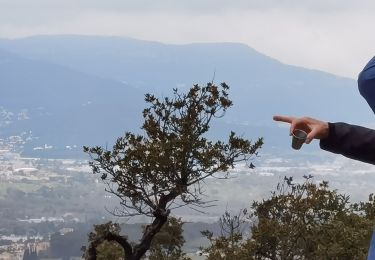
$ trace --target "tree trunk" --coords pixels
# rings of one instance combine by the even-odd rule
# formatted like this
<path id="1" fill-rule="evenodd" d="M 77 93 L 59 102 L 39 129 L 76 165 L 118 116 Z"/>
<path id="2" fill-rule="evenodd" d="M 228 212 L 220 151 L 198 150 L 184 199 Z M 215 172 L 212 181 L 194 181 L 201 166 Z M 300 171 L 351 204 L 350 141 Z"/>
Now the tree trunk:
<path id="1" fill-rule="evenodd" d="M 147 226 L 145 230 L 142 238 L 139 244 L 133 247 L 130 244 L 125 237 L 115 234 L 109 232 L 106 235 L 91 242 L 87 251 L 86 260 L 97 260 L 97 252 L 96 250 L 99 245 L 105 241 L 116 241 L 124 250 L 124 254 L 125 260 L 140 260 L 151 246 L 151 242 L 154 236 L 159 232 L 162 227 L 167 221 L 170 211 L 163 209 L 159 209 L 154 212 L 155 219 L 151 224 Z"/>

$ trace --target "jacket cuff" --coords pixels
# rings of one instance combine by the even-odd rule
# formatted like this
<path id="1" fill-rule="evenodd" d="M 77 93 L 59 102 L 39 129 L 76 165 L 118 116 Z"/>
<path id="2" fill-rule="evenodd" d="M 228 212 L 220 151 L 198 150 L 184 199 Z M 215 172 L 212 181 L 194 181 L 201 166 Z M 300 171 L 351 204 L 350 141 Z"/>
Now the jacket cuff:
<path id="1" fill-rule="evenodd" d="M 335 128 L 335 124 L 333 123 L 328 122 L 329 131 L 328 133 L 328 137 L 325 138 L 320 140 L 320 148 L 324 150 L 327 150 L 332 151 L 333 136 L 335 136 L 335 134 L 334 134 L 336 130 Z"/>

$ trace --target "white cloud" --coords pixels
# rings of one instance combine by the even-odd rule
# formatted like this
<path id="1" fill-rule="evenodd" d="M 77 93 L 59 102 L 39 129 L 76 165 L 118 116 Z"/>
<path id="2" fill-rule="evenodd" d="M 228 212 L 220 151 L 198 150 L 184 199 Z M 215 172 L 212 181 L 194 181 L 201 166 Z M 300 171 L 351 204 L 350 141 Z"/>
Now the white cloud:
<path id="1" fill-rule="evenodd" d="M 231 1 L 225 0 L 187 1 L 163 0 L 159 1 L 143 0 L 136 1 L 124 0 L 64 0 L 40 0 L 28 1 L 16 0 L 8 1 L 0 0 L 0 37 L 19 37 L 40 34 L 83 34 L 128 36 L 143 39 L 160 41 L 170 43 L 211 42 L 219 41 L 242 42 L 268 55 L 287 63 L 326 71 L 354 78 L 367 61 L 374 55 L 375 37 L 373 33 L 374 15 L 375 1 L 335 0 L 328 1 L 318 0 L 293 1 L 289 0 L 243 0 Z"/>

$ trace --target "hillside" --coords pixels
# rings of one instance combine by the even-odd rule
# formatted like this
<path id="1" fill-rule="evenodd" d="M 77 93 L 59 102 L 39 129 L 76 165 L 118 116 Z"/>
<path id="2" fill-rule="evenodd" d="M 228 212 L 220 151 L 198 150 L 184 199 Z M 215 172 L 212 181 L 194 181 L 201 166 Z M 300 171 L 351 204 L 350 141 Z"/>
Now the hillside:
<path id="1" fill-rule="evenodd" d="M 365 101 L 359 95 L 355 81 L 326 73 L 283 64 L 245 45 L 236 43 L 212 43 L 180 45 L 173 45 L 116 37 L 76 36 L 61 35 L 59 36 L 39 36 L 12 40 L 0 39 L 0 51 L 1 106 L 16 114 L 26 110 L 31 111 L 40 107 L 55 115 L 52 119 L 35 121 L 37 117 L 32 117 L 33 125 L 13 124 L 13 128 L 7 128 L 6 133 L 24 130 L 32 130 L 45 144 L 57 139 L 63 145 L 111 142 L 123 131 L 137 129 L 141 110 L 144 105 L 142 94 L 152 92 L 159 96 L 170 95 L 172 88 L 186 89 L 195 83 L 204 84 L 209 81 L 219 82 L 226 81 L 231 87 L 230 94 L 234 102 L 234 106 L 223 119 L 215 124 L 213 136 L 222 137 L 229 129 L 233 129 L 249 138 L 264 136 L 266 142 L 265 149 L 272 147 L 285 148 L 289 141 L 284 130 L 280 130 L 272 120 L 272 114 L 308 115 L 332 121 L 343 121 L 366 125 L 374 119 Z"/>

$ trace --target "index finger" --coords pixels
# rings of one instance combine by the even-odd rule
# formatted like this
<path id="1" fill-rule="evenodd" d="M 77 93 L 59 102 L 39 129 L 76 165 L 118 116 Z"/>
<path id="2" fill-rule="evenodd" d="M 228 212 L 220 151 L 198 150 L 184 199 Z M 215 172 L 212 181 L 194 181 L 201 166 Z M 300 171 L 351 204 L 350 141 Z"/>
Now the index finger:
<path id="1" fill-rule="evenodd" d="M 274 117 L 273 115 L 273 120 L 287 123 L 292 123 L 295 118 L 296 117 L 288 116 L 275 115 Z"/>

